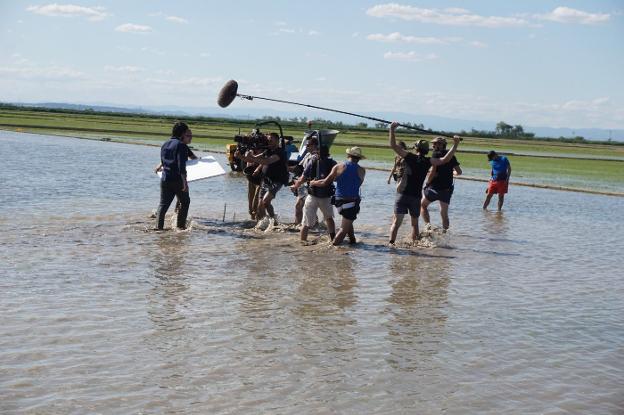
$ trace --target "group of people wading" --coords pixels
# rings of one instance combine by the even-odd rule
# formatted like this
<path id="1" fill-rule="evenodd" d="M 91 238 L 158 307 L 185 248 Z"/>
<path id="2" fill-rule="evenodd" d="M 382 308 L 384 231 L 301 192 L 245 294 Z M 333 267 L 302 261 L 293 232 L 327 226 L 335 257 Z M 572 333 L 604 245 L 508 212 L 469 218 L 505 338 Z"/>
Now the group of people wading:
<path id="1" fill-rule="evenodd" d="M 303 201 L 302 213 L 300 203 L 296 206 L 297 214 L 301 219 L 300 237 L 303 242 L 307 240 L 309 229 L 316 225 L 318 209 L 322 214 L 333 245 L 340 245 L 346 237 L 351 245 L 356 242 L 353 224 L 360 210 L 360 191 L 366 173 L 359 161 L 366 158 L 358 146 L 346 150 L 347 159 L 339 163 L 331 159 L 328 146 L 320 146 L 316 136 L 307 140 L 306 154 L 299 163 L 302 172 L 289 188 Z M 393 220 L 390 228 L 389 244 L 394 245 L 405 214 L 409 214 L 411 219 L 411 241 L 416 242 L 420 237 L 418 221 L 421 214 L 425 225 L 430 227 L 429 204 L 439 202 L 443 231 L 449 228 L 448 209 L 454 189 L 454 177 L 463 174 L 455 155 L 461 138 L 454 135 L 452 147 L 448 150 L 446 138 L 437 136 L 430 142 L 433 149 L 431 157 L 426 156 L 429 152 L 429 142 L 420 139 L 413 147 L 416 152 L 411 153 L 403 142 L 397 143 L 395 133 L 398 123 L 393 121 L 389 130 L 389 145 L 397 155 L 391 175 L 397 182 Z M 246 172 L 249 182 L 249 212 L 253 220 L 260 220 L 267 216 L 275 221 L 275 215 L 272 203 L 278 191 L 289 182 L 286 152 L 279 144 L 279 135 L 271 132 L 268 136 L 268 149 L 256 154 L 252 151 L 236 155 L 247 163 Z M 161 146 L 161 163 L 156 170 L 162 170 L 160 202 L 157 213 L 157 229 L 163 229 L 165 215 L 174 197 L 178 197 L 179 202 L 177 228 L 185 228 L 190 201 L 186 179 L 186 160 L 194 156 L 188 147 L 192 137 L 191 131 L 185 123 L 178 122 L 173 126 L 172 137 Z M 486 209 L 494 192 L 499 194 L 498 208 L 501 209 L 512 168 L 507 158 L 492 151 L 487 155 L 493 170 L 483 208 Z M 334 220 L 334 206 L 343 219 L 337 232 Z M 307 195 L 300 191 L 307 185 Z"/>

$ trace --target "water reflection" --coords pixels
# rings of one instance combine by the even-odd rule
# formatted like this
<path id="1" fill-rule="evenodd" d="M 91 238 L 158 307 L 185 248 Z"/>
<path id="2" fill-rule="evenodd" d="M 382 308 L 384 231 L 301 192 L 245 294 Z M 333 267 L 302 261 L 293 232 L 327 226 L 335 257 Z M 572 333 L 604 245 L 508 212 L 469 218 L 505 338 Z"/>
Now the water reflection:
<path id="1" fill-rule="evenodd" d="M 504 212 L 502 211 L 488 211 L 484 210 L 483 213 L 484 219 L 480 222 L 483 226 L 483 230 L 485 234 L 495 235 L 495 237 L 504 238 L 506 239 L 509 228 L 509 224 Z"/>
<path id="2" fill-rule="evenodd" d="M 185 317 L 182 311 L 184 305 L 190 301 L 188 293 L 190 281 L 185 272 L 188 247 L 186 243 L 189 235 L 184 232 L 167 231 L 154 234 L 156 248 L 152 253 L 152 266 L 153 274 L 152 287 L 148 294 L 148 315 L 157 331 L 171 332 L 185 328 Z"/>
<path id="3" fill-rule="evenodd" d="M 392 292 L 387 300 L 388 304 L 387 313 L 391 316 L 387 324 L 387 338 L 390 343 L 388 362 L 393 368 L 402 371 L 415 371 L 419 369 L 429 370 L 433 360 L 428 358 L 437 353 L 445 335 L 445 326 L 447 318 L 446 309 L 448 298 L 449 278 L 451 265 L 446 257 L 428 258 L 412 256 L 391 256 L 390 270 L 395 277 L 392 283 Z"/>
<path id="4" fill-rule="evenodd" d="M 353 324 L 353 320 L 346 315 L 345 311 L 356 304 L 357 300 L 353 290 L 358 283 L 353 273 L 353 261 L 349 255 L 339 255 L 333 258 L 327 258 L 328 253 L 308 253 L 297 258 L 299 269 L 308 269 L 312 271 L 303 275 L 301 280 L 297 287 L 294 297 L 297 305 L 293 310 L 293 314 L 310 324 L 330 325 L 336 326 Z"/>

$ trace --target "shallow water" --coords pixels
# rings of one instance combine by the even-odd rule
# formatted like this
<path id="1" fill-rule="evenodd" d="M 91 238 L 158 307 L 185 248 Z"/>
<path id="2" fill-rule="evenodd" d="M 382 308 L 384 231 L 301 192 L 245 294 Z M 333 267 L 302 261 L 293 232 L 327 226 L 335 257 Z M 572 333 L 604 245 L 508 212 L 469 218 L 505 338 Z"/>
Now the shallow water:
<path id="1" fill-rule="evenodd" d="M 369 172 L 363 190 L 362 212 L 355 224 L 360 243 L 353 247 L 332 248 L 314 232 L 310 237 L 319 243 L 301 247 L 296 233 L 283 226 L 267 232 L 248 230 L 244 179 L 232 174 L 191 184 L 190 230 L 153 232 L 154 220 L 147 217 L 159 200 L 158 180 L 151 170 L 158 160 L 158 148 L 63 138 L 0 132 L 0 152 L 7 161 L 0 183 L 0 311 L 0 413 L 116 413 L 338 413 L 371 414 L 560 413 L 615 414 L 624 412 L 624 281 L 621 276 L 624 222 L 622 198 L 512 187 L 503 213 L 481 211 L 485 184 L 459 181 L 451 208 L 451 232 L 429 240 L 435 247 L 389 249 L 385 244 L 394 197 L 384 172 Z M 275 203 L 282 222 L 292 221 L 294 197 L 283 189 Z M 439 225 L 438 211 L 432 211 L 432 220 Z M 408 237 L 405 224 L 399 236 Z"/>

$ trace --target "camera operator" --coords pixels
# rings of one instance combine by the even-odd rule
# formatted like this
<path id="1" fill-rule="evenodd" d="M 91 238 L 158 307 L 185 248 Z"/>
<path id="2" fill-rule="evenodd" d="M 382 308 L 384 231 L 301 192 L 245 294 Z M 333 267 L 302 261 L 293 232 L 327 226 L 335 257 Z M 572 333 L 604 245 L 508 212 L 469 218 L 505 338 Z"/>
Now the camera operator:
<path id="1" fill-rule="evenodd" d="M 250 151 L 240 158 L 246 162 L 258 164 L 262 171 L 263 175 L 261 187 L 261 200 L 259 204 L 259 211 L 257 212 L 256 219 L 262 219 L 265 213 L 275 221 L 275 216 L 274 209 L 271 203 L 282 186 L 288 183 L 289 176 L 287 166 L 286 154 L 283 148 L 279 147 L 279 135 L 271 132 L 268 136 L 268 148 L 263 154 L 253 155 Z"/>

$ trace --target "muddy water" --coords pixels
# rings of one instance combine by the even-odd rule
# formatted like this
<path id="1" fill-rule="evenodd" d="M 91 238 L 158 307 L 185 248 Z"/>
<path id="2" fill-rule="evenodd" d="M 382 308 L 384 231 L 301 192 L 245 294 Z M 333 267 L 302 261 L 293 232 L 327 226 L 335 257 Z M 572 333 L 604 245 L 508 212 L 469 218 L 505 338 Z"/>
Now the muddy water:
<path id="1" fill-rule="evenodd" d="M 451 207 L 451 232 L 426 239 L 431 247 L 389 249 L 385 244 L 392 206 L 392 189 L 385 183 L 386 173 L 371 172 L 367 178 L 361 215 L 355 223 L 360 242 L 355 247 L 331 248 L 318 233 L 311 234 L 312 245 L 302 247 L 288 225 L 264 232 L 248 229 L 244 179 L 233 175 L 191 183 L 191 230 L 154 232 L 148 215 L 158 204 L 158 183 L 151 170 L 158 160 L 157 148 L 0 132 L 0 153 L 5 161 L 0 182 L 0 412 L 9 414 L 126 413 L 336 413 L 371 414 L 560 413 L 615 414 L 624 412 L 624 281 L 622 277 L 624 220 L 622 198 L 512 187 L 503 214 L 481 211 L 484 184 L 460 181 Z M 284 223 L 292 220 L 293 195 L 283 190 L 275 203 Z M 431 212 L 434 223 L 440 224 L 438 211 Z"/>

